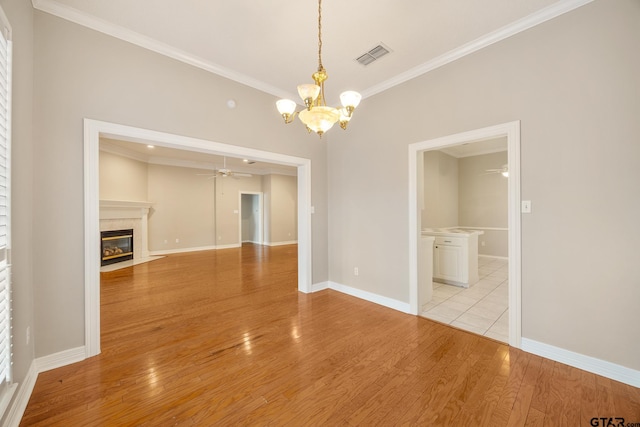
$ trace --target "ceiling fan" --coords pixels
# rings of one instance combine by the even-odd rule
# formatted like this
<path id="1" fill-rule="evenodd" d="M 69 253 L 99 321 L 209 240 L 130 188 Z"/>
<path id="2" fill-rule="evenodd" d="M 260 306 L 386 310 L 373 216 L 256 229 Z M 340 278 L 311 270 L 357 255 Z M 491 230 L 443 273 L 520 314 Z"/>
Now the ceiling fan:
<path id="1" fill-rule="evenodd" d="M 509 176 L 508 164 L 504 164 L 501 168 L 497 169 L 487 169 L 484 174 L 489 174 L 500 173 L 502 176 L 507 177 Z"/>
<path id="2" fill-rule="evenodd" d="M 226 167 L 226 157 L 223 157 L 223 168 L 218 169 L 206 174 L 196 174 L 202 176 L 206 176 L 210 179 L 212 178 L 223 177 L 221 178 L 230 177 L 236 178 L 245 177 L 252 177 L 252 174 L 234 172 Z"/>

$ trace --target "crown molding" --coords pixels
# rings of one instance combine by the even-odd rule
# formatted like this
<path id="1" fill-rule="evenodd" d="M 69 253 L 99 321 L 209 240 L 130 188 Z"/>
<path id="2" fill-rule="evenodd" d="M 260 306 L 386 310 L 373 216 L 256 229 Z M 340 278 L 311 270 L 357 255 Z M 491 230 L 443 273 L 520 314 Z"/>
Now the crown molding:
<path id="1" fill-rule="evenodd" d="M 224 67 L 149 37 L 101 19 L 71 7 L 62 5 L 54 0 L 32 0 L 33 8 L 125 41 L 226 78 L 280 98 L 298 99 L 294 95 L 266 83 Z M 362 91 L 363 99 L 372 96 L 450 63 L 454 61 L 514 35 L 589 3 L 594 0 L 561 0 L 554 4 L 461 46 L 385 81 Z"/>
<path id="2" fill-rule="evenodd" d="M 226 78 L 280 98 L 292 98 L 290 93 L 243 74 L 214 63 L 172 46 L 136 32 L 86 13 L 79 10 L 59 3 L 53 0 L 32 0 L 32 4 L 35 9 L 42 11 L 77 24 L 128 42 L 168 57 Z"/>
<path id="3" fill-rule="evenodd" d="M 562 0 L 554 4 L 474 40 L 437 57 L 370 88 L 362 92 L 363 99 L 372 96 L 450 63 L 498 42 L 587 4 L 594 0 Z"/>

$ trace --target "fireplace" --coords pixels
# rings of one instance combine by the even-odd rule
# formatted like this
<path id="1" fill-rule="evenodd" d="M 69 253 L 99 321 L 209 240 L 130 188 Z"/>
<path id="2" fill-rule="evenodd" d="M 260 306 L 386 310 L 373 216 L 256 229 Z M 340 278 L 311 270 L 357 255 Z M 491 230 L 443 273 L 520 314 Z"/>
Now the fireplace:
<path id="1" fill-rule="evenodd" d="M 101 266 L 109 265 L 115 263 L 133 259 L 133 229 L 127 229 L 123 230 L 101 231 Z"/>

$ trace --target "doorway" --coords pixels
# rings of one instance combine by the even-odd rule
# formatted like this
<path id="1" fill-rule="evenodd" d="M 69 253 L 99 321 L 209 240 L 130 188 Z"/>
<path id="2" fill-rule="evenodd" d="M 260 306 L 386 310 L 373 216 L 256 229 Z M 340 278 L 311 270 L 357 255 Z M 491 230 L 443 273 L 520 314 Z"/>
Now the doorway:
<path id="1" fill-rule="evenodd" d="M 263 244 L 263 195 L 259 192 L 240 192 L 240 236 L 239 240 L 241 243 L 251 243 L 261 245 Z"/>
<path id="2" fill-rule="evenodd" d="M 508 191 L 508 293 L 509 345 L 519 348 L 521 339 L 521 275 L 520 242 L 521 236 L 520 223 L 520 124 L 517 121 L 412 144 L 409 147 L 409 210 L 410 298 L 410 310 L 412 314 L 419 314 L 421 298 L 426 291 L 425 286 L 431 281 L 431 274 L 428 279 L 421 275 L 419 270 L 424 262 L 424 249 L 419 246 L 422 228 L 422 220 L 421 215 L 424 190 L 423 186 L 424 166 L 423 160 L 425 151 L 442 149 L 468 143 L 506 137 L 508 151 L 507 155 L 509 172 Z"/>
<path id="3" fill-rule="evenodd" d="M 99 230 L 99 142 L 101 137 L 138 143 L 218 155 L 229 155 L 237 157 L 248 156 L 256 160 L 296 167 L 297 171 L 298 223 L 298 291 L 309 294 L 312 290 L 311 225 L 311 161 L 308 159 L 194 138 L 89 119 L 84 119 L 84 232 L 85 310 L 85 357 L 91 357 L 100 353 L 100 236 L 95 230 Z"/>

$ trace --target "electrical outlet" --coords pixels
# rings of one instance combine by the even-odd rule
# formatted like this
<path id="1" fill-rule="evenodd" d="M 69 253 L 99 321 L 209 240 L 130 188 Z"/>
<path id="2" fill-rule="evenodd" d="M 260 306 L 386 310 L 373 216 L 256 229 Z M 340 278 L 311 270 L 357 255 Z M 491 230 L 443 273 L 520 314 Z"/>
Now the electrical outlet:
<path id="1" fill-rule="evenodd" d="M 484 247 L 485 245 L 485 241 L 481 241 L 481 246 Z"/>
<path id="2" fill-rule="evenodd" d="M 175 241 L 177 243 L 179 243 L 179 238 L 176 238 Z"/>
<path id="3" fill-rule="evenodd" d="M 359 276 L 359 269 L 358 267 L 354 267 L 354 276 Z"/>

